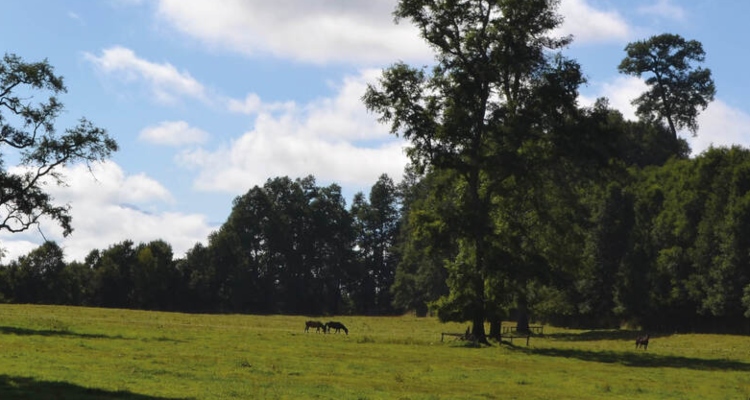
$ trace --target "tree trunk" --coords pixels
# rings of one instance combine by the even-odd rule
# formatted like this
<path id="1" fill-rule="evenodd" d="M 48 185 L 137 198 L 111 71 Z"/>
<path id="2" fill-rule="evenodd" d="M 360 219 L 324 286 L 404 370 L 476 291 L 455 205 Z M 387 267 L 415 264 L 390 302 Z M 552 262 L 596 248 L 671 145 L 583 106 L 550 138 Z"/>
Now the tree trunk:
<path id="1" fill-rule="evenodd" d="M 484 324 L 484 320 L 483 316 L 479 317 L 475 317 L 473 321 L 472 332 L 473 339 L 482 344 L 491 345 L 488 341 L 485 333 Z"/>
<path id="2" fill-rule="evenodd" d="M 484 225 L 488 216 L 483 205 L 479 190 L 479 168 L 474 168 L 468 176 L 468 183 L 471 200 L 470 206 L 473 208 L 473 231 L 475 267 L 474 288 L 475 301 L 473 313 L 474 316 L 472 332 L 474 339 L 483 344 L 490 345 L 485 334 L 484 324 L 486 317 L 485 307 L 486 303 L 484 292 L 485 288 L 485 232 Z M 479 144 L 476 135 L 472 153 L 472 159 L 477 159 Z"/>
<path id="3" fill-rule="evenodd" d="M 490 321 L 490 326 L 489 337 L 495 339 L 499 341 L 501 340 L 501 323 L 500 319 L 494 318 Z"/>
<path id="4" fill-rule="evenodd" d="M 517 324 L 516 331 L 520 333 L 530 333 L 529 322 L 528 307 L 525 299 L 521 299 L 518 305 L 518 309 Z"/>
<path id="5" fill-rule="evenodd" d="M 475 287 L 477 299 L 476 300 L 477 302 L 474 308 L 472 324 L 473 322 L 472 331 L 473 339 L 482 344 L 490 345 L 487 339 L 484 326 L 485 318 L 484 282 L 484 280 L 480 274 L 475 279 Z"/>

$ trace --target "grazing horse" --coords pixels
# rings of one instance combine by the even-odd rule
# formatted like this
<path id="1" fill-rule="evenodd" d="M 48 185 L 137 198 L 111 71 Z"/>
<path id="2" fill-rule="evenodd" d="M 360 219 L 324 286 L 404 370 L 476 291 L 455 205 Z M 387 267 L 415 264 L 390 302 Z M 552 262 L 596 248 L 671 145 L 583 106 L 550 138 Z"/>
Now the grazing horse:
<path id="1" fill-rule="evenodd" d="M 323 333 L 326 333 L 326 325 L 321 322 L 317 321 L 306 321 L 305 324 L 305 332 L 308 332 L 310 328 L 316 328 L 316 332 L 320 332 L 321 328 L 323 331 Z"/>
<path id="2" fill-rule="evenodd" d="M 636 348 L 637 349 L 642 346 L 644 350 L 647 350 L 648 345 L 649 341 L 649 336 L 648 334 L 646 335 L 637 337 L 635 342 Z"/>
<path id="3" fill-rule="evenodd" d="M 337 334 L 338 333 L 342 330 L 348 335 L 348 330 L 342 323 L 333 321 L 331 321 L 326 324 L 327 330 L 330 332 L 333 328 Z"/>

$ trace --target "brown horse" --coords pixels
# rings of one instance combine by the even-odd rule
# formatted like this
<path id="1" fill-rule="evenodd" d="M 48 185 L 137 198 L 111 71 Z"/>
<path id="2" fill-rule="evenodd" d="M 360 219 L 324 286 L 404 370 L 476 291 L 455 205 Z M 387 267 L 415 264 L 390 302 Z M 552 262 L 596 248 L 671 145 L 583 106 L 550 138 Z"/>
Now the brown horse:
<path id="1" fill-rule="evenodd" d="M 640 346 L 641 347 L 645 350 L 647 350 L 648 345 L 649 341 L 649 336 L 648 334 L 646 335 L 637 337 L 635 343 L 636 348 L 637 350 Z"/>
<path id="2" fill-rule="evenodd" d="M 331 321 L 326 324 L 326 329 L 330 332 L 333 328 L 337 334 L 338 333 L 342 330 L 348 335 L 348 330 L 342 323 L 333 321 Z"/>
<path id="3" fill-rule="evenodd" d="M 310 328 L 316 328 L 316 332 L 320 332 L 321 328 L 323 331 L 323 333 L 326 333 L 326 325 L 323 323 L 319 321 L 306 321 L 305 324 L 305 332 L 308 332 Z"/>

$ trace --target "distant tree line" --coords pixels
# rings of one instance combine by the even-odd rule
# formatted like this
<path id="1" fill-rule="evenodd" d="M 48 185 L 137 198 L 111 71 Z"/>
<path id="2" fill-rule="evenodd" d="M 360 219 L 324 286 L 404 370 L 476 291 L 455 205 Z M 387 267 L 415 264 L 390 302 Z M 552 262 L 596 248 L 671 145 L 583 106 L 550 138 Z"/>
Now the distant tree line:
<path id="1" fill-rule="evenodd" d="M 257 186 L 235 199 L 231 213 L 219 230 L 210 235 L 207 245 L 198 243 L 182 258 L 175 258 L 171 246 L 162 240 L 141 244 L 125 241 L 105 249 L 91 251 L 83 262 L 65 262 L 63 250 L 54 242 L 48 242 L 26 255 L 4 265 L 0 272 L 0 291 L 4 301 L 199 312 L 315 314 L 392 314 L 403 310 L 393 305 L 391 288 L 398 264 L 397 241 L 400 217 L 400 191 L 389 176 L 383 175 L 373 186 L 367 198 L 362 192 L 357 194 L 348 210 L 339 185 L 319 187 L 312 176 L 295 180 L 285 177 L 270 179 L 262 186 Z"/>

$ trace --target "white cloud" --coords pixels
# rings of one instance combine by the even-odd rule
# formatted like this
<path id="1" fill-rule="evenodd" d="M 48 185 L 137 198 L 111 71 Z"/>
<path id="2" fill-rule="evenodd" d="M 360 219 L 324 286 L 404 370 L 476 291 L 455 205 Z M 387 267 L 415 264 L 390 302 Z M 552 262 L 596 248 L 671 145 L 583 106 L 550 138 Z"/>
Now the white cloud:
<path id="1" fill-rule="evenodd" d="M 231 99 L 226 100 L 227 108 L 233 112 L 251 115 L 261 113 L 261 112 L 292 111 L 295 106 L 294 102 L 286 102 L 266 103 L 262 102 L 259 96 L 254 93 L 250 93 L 243 100 Z"/>
<path id="2" fill-rule="evenodd" d="M 258 1 L 230 0 L 217 0 L 209 2 L 201 0 L 159 0 L 158 16 L 179 31 L 211 46 L 250 55 L 262 54 L 314 63 L 343 62 L 366 63 L 389 63 L 396 59 L 420 62 L 432 59 L 432 53 L 419 36 L 415 28 L 409 23 L 394 24 L 392 13 L 397 3 L 393 0 L 302 1 L 294 0 Z"/>
<path id="3" fill-rule="evenodd" d="M 740 145 L 746 148 L 750 148 L 750 115 L 719 100 L 716 100 L 709 105 L 709 107 L 698 116 L 699 131 L 695 137 L 685 135 L 691 146 L 694 155 L 699 154 L 706 150 L 711 146 L 717 147 L 724 146 Z"/>
<path id="4" fill-rule="evenodd" d="M 101 71 L 108 74 L 119 74 L 120 78 L 130 82 L 137 82 L 142 81 L 146 83 L 150 91 L 157 101 L 168 104 L 177 102 L 181 97 L 189 97 L 204 101 L 209 101 L 206 88 L 187 72 L 180 72 L 172 65 L 168 63 L 154 63 L 138 57 L 132 50 L 118 46 L 102 50 L 101 56 L 96 56 L 90 53 L 84 53 L 85 57 L 90 61 Z"/>
<path id="5" fill-rule="evenodd" d="M 189 144 L 198 144 L 205 143 L 209 137 L 208 133 L 200 129 L 190 126 L 186 121 L 164 121 L 157 125 L 145 128 L 140 132 L 139 139 L 150 143 L 171 146 L 179 146 Z"/>
<path id="6" fill-rule="evenodd" d="M 38 241 L 34 241 L 30 234 L 18 233 L 12 234 L 6 233 L 2 233 L 0 236 L 0 251 L 2 255 L 0 259 L 5 265 L 10 261 L 27 254 L 38 247 L 40 245 Z"/>
<path id="7" fill-rule="evenodd" d="M 283 112 L 275 114 L 267 111 L 260 111 L 255 118 L 254 128 L 223 148 L 215 151 L 200 150 L 184 151 L 179 158 L 179 162 L 186 167 L 201 169 L 194 185 L 201 190 L 214 190 L 235 193 L 240 189 L 244 190 L 254 185 L 261 185 L 269 178 L 280 176 L 300 177 L 311 174 L 321 181 L 330 181 L 345 185 L 367 187 L 373 184 L 382 173 L 386 173 L 396 180 L 400 178 L 407 161 L 403 149 L 405 142 L 390 135 L 385 126 L 378 124 L 374 115 L 368 114 L 360 99 L 366 86 L 365 82 L 369 81 L 376 71 L 366 71 L 358 76 L 345 78 L 334 97 L 319 99 L 305 105 L 286 108 Z M 259 100 L 256 109 L 265 110 L 264 105 Z"/>
<path id="8" fill-rule="evenodd" d="M 686 11 L 680 6 L 673 4 L 671 0 L 659 0 L 655 3 L 648 6 L 642 6 L 638 8 L 638 12 L 642 14 L 649 15 L 681 21 L 685 20 L 686 16 Z"/>
<path id="9" fill-rule="evenodd" d="M 573 34 L 575 43 L 583 43 L 617 41 L 621 41 L 627 39 L 631 34 L 631 29 L 620 14 L 615 11 L 604 11 L 596 9 L 588 4 L 586 0 L 561 0 L 559 11 L 564 18 L 563 25 L 559 28 L 557 33 L 561 35 Z"/>
<path id="10" fill-rule="evenodd" d="M 708 108 L 699 114 L 698 119 L 699 130 L 695 136 L 688 132 L 679 132 L 690 144 L 693 156 L 699 154 L 711 147 L 739 145 L 745 147 L 750 147 L 750 115 L 741 109 L 735 108 L 718 99 L 710 104 Z M 579 100 L 582 105 L 592 105 L 595 99 L 599 97 L 608 97 L 611 107 L 620 111 L 626 119 L 636 120 L 635 108 L 630 102 L 649 88 L 642 79 L 634 77 L 617 77 L 612 81 L 595 85 L 594 93 L 588 96 L 582 96 Z"/>
<path id="11" fill-rule="evenodd" d="M 94 165 L 90 172 L 85 166 L 76 166 L 63 171 L 68 187 L 48 186 L 56 204 L 71 204 L 74 232 L 65 239 L 60 229 L 54 222 L 42 221 L 40 228 L 46 239 L 55 241 L 63 247 L 67 260 L 82 260 L 92 250 L 105 249 L 111 245 L 127 240 L 139 243 L 162 239 L 171 245 L 176 256 L 181 256 L 197 242 L 205 242 L 210 232 L 217 229 L 209 225 L 204 215 L 158 211 L 165 204 L 171 204 L 174 200 L 169 192 L 159 183 L 144 175 L 126 176 L 120 167 L 111 162 Z M 0 233 L 0 247 L 7 250 L 5 261 L 15 259 L 36 247 L 42 238 L 34 228 L 21 234 Z"/>
<path id="12" fill-rule="evenodd" d="M 126 176 L 125 172 L 116 164 L 111 162 L 93 164 L 90 170 L 84 165 L 78 165 L 61 170 L 68 187 L 61 187 L 51 186 L 50 191 L 57 200 L 63 202 L 74 202 L 78 204 L 92 205 L 109 203 L 110 204 L 135 203 L 140 204 L 173 202 L 174 200 L 169 192 L 159 183 L 143 174 Z"/>
<path id="13" fill-rule="evenodd" d="M 642 79 L 630 76 L 618 76 L 611 81 L 595 83 L 592 86 L 593 89 L 590 95 L 582 96 L 579 100 L 582 105 L 591 106 L 597 98 L 606 97 L 609 101 L 610 107 L 620 111 L 626 119 L 636 120 L 637 118 L 635 114 L 636 108 L 631 104 L 633 100 L 649 89 Z"/>
<path id="14" fill-rule="evenodd" d="M 83 19 L 79 14 L 72 11 L 69 11 L 67 14 L 69 18 L 81 24 L 81 25 L 85 25 L 85 21 Z"/>
<path id="15" fill-rule="evenodd" d="M 177 30 L 210 46 L 250 55 L 267 55 L 314 63 L 342 62 L 362 64 L 380 64 L 400 60 L 413 63 L 431 62 L 434 54 L 420 36 L 416 28 L 407 20 L 394 24 L 393 14 L 397 0 L 374 0 L 320 1 L 280 0 L 271 2 L 232 0 L 219 0 L 208 2 L 197 0 L 159 0 L 158 17 Z M 559 11 L 564 17 L 564 23 L 557 33 L 562 35 L 573 34 L 577 43 L 601 42 L 627 39 L 631 34 L 631 29 L 620 14 L 613 10 L 600 10 L 588 4 L 587 0 L 562 0 Z"/>

